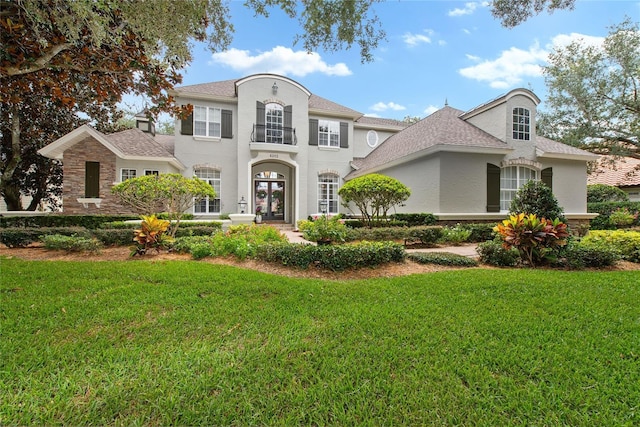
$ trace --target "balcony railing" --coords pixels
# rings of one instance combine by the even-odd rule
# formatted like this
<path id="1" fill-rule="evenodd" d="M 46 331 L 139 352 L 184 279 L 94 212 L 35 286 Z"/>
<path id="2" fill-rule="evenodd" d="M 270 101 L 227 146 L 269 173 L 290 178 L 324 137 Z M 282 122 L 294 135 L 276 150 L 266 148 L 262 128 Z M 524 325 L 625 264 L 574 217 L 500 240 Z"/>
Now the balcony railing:
<path id="1" fill-rule="evenodd" d="M 254 124 L 251 136 L 251 142 L 256 143 L 268 143 L 290 145 L 297 145 L 297 139 L 295 131 L 295 128 L 285 127 L 278 129 L 267 128 L 266 125 Z"/>

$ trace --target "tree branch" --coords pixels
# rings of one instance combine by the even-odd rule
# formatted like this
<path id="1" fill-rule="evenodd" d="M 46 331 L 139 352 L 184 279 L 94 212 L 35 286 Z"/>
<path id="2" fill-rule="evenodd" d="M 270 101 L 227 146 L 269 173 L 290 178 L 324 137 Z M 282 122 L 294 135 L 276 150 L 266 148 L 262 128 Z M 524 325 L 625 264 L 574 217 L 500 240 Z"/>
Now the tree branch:
<path id="1" fill-rule="evenodd" d="M 70 43 L 63 43 L 58 45 L 54 46 L 36 60 L 34 62 L 30 67 L 24 68 L 14 66 L 6 67 L 5 72 L 7 76 L 17 76 L 32 73 L 46 68 L 48 63 L 58 54 L 63 51 L 71 48 L 74 45 Z"/>

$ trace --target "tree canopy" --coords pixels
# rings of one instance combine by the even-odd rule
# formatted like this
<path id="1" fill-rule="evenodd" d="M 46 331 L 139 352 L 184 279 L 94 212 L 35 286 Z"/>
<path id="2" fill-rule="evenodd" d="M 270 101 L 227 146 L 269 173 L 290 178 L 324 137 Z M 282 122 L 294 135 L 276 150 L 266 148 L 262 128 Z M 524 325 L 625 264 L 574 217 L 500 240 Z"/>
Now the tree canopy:
<path id="1" fill-rule="evenodd" d="M 541 115 L 540 126 L 541 132 L 552 138 L 599 153 L 640 156 L 640 27 L 628 19 L 612 27 L 602 46 L 587 45 L 577 41 L 552 53 L 544 72 L 549 94 L 546 103 L 548 110 Z"/>
<path id="2" fill-rule="evenodd" d="M 516 27 L 528 19 L 544 11 L 551 13 L 556 10 L 565 9 L 573 9 L 576 0 L 492 0 L 492 15 L 496 18 L 500 20 L 502 25 L 509 28 Z"/>

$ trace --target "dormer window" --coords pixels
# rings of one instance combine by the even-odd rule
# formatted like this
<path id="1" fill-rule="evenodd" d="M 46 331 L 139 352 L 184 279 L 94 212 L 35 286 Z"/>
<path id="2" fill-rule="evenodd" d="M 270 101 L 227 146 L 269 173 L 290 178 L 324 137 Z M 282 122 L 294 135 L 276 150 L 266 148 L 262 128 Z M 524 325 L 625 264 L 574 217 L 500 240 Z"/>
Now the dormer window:
<path id="1" fill-rule="evenodd" d="M 530 112 L 527 108 L 517 107 L 513 109 L 513 139 L 518 140 L 530 140 Z"/>

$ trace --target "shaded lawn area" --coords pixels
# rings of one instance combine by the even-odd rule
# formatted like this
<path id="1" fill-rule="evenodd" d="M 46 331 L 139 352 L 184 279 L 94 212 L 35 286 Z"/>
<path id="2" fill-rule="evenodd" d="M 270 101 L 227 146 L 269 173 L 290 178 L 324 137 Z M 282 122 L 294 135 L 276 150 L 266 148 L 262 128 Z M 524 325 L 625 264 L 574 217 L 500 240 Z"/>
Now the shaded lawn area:
<path id="1" fill-rule="evenodd" d="M 464 270 L 372 280 L 338 282 L 287 278 L 231 267 L 187 261 L 145 262 L 49 262 L 2 259 L 0 263 L 0 425 L 45 425 L 242 425 L 476 425 L 640 425 L 640 274 L 636 272 L 574 272 L 515 270 Z"/>

